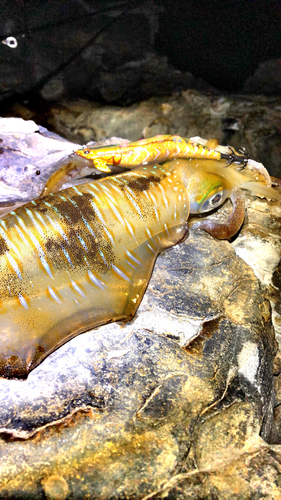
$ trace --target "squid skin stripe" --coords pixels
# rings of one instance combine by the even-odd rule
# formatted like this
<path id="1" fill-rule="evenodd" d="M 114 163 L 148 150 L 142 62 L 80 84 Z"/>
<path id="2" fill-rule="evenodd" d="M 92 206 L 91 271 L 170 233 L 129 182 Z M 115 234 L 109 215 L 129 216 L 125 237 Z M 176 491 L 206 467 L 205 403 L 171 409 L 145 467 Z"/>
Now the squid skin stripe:
<path id="1" fill-rule="evenodd" d="M 50 295 L 57 303 L 62 304 L 62 302 L 56 293 L 53 289 L 52 287 L 48 286 L 48 290 L 50 294 Z"/>
<path id="2" fill-rule="evenodd" d="M 108 197 L 108 202 L 114 214 L 121 224 L 125 226 L 125 222 L 123 218 L 117 208 L 111 201 Z M 102 217 L 99 211 L 95 205 L 93 204 L 92 204 L 94 209 L 101 221 L 103 225 L 103 227 L 105 226 L 105 222 Z"/>
<path id="3" fill-rule="evenodd" d="M 80 295 L 85 298 L 86 296 L 82 289 L 80 288 L 74 280 L 72 280 L 71 283 L 76 292 Z"/>
<path id="4" fill-rule="evenodd" d="M 69 254 L 65 248 L 64 249 L 63 245 L 60 245 L 61 248 L 68 262 L 74 270 L 74 266 L 72 262 Z"/>
<path id="5" fill-rule="evenodd" d="M 88 253 L 88 249 L 86 244 L 82 238 L 79 234 L 76 234 L 76 235 L 78 238 L 82 246 L 87 253 Z"/>
<path id="6" fill-rule="evenodd" d="M 25 211 L 28 216 L 41 236 L 44 237 L 44 232 L 41 227 L 35 219 L 33 214 L 29 209 L 25 209 Z"/>
<path id="7" fill-rule="evenodd" d="M 83 196 L 83 193 L 75 186 L 72 187 L 72 188 L 79 196 Z"/>
<path id="8" fill-rule="evenodd" d="M 44 267 L 44 268 L 50 277 L 53 278 L 50 267 L 49 266 L 44 252 L 40 244 L 34 235 L 30 231 L 29 235 L 36 248 L 38 252 L 38 255 Z"/>
<path id="9" fill-rule="evenodd" d="M 95 189 L 94 190 L 99 192 L 101 190 L 93 183 L 89 183 L 89 184 L 91 187 L 91 188 Z"/>
<path id="10" fill-rule="evenodd" d="M 38 211 L 34 211 L 34 212 L 36 216 L 42 224 L 46 227 L 46 224 L 43 217 L 42 216 Z M 47 216 L 48 218 L 48 215 Z"/>
<path id="11" fill-rule="evenodd" d="M 16 262 L 12 256 L 7 252 L 6 255 L 8 260 L 14 271 L 21 280 L 22 280 L 22 276 L 19 268 Z"/>
<path id="12" fill-rule="evenodd" d="M 4 231 L 0 228 L 0 234 L 3 238 L 7 244 L 16 254 L 20 259 L 21 257 L 21 255 L 19 251 L 12 241 L 10 240 Z"/>
<path id="13" fill-rule="evenodd" d="M 96 235 L 93 230 L 89 223 L 87 221 L 81 213 L 81 215 L 82 219 L 85 226 L 90 233 L 90 234 L 96 238 Z"/>
<path id="14" fill-rule="evenodd" d="M 89 269 L 88 271 L 88 275 L 91 281 L 98 287 L 102 290 L 103 290 L 108 287 L 106 285 L 97 278 L 96 277 Z"/>
<path id="15" fill-rule="evenodd" d="M 139 265 L 143 266 L 143 265 L 129 250 L 125 249 L 126 253 L 133 261 Z"/>
<path id="16" fill-rule="evenodd" d="M 169 237 L 170 237 L 170 234 L 169 229 L 166 223 L 163 224 L 164 228 L 164 229 Z"/>
<path id="17" fill-rule="evenodd" d="M 126 187 L 126 193 L 131 202 L 135 208 L 142 219 L 143 219 L 143 216 L 139 206 L 136 199 L 134 195 L 134 192 L 130 189 L 132 188 Z"/>
<path id="18" fill-rule="evenodd" d="M 91 202 L 91 203 L 94 208 L 94 210 L 96 214 L 100 218 L 102 225 L 104 231 L 107 236 L 111 242 L 114 247 L 116 247 L 114 239 L 111 233 L 108 229 L 106 223 L 103 218 L 100 212 L 95 205 Z M 110 202 L 109 198 L 107 198 L 109 201 Z"/>
<path id="19" fill-rule="evenodd" d="M 159 223 L 159 216 L 157 208 L 157 202 L 153 194 L 149 192 L 148 194 L 147 192 L 148 196 L 149 197 L 150 197 L 152 201 L 152 205 L 155 213 L 156 219 Z"/>
<path id="20" fill-rule="evenodd" d="M 73 200 L 69 199 L 69 200 L 72 204 L 76 206 L 80 213 L 80 215 L 86 228 L 90 233 L 96 240 L 96 235 L 90 225 L 84 217 L 82 213 L 80 212 L 79 208 L 75 202 Z M 69 241 L 65 234 L 65 238 L 68 243 L 69 243 Z M 65 201 L 68 201 L 66 200 L 68 199 L 64 198 Z M 58 223 L 56 223 L 59 227 L 60 227 Z M 63 234 L 62 235 L 63 237 Z M 86 244 L 85 245 L 86 247 Z M 88 253 L 88 250 L 87 251 Z"/>
<path id="21" fill-rule="evenodd" d="M 125 259 L 125 262 L 131 267 L 136 270 L 137 270 L 137 266 L 136 268 L 130 261 Z"/>
<path id="22" fill-rule="evenodd" d="M 69 239 L 68 239 L 66 234 L 58 222 L 53 220 L 47 213 L 46 215 L 50 223 L 53 227 L 64 239 L 67 243 L 69 243 Z"/>
<path id="23" fill-rule="evenodd" d="M 27 311 L 28 309 L 28 305 L 26 300 L 22 294 L 18 293 L 18 297 L 21 304 Z"/>
<path id="24" fill-rule="evenodd" d="M 49 208 L 55 210 L 57 209 L 52 205 L 44 200 L 43 199 L 44 204 Z"/>
<path id="25" fill-rule="evenodd" d="M 135 235 L 132 227 L 128 221 L 126 219 L 125 221 L 127 229 L 134 239 L 136 243 L 137 247 L 138 246 L 138 242 Z"/>
<path id="26" fill-rule="evenodd" d="M 67 244 L 68 243 L 69 245 L 69 240 L 67 237 L 67 236 L 63 230 L 58 222 L 51 219 L 51 218 L 47 213 L 46 215 L 50 223 L 57 232 L 63 237 Z M 74 267 L 69 254 L 62 244 L 60 244 L 60 248 L 61 248 L 68 262 L 71 266 L 73 269 Z"/>
<path id="27" fill-rule="evenodd" d="M 162 195 L 162 196 L 166 210 L 167 212 L 168 210 L 168 200 L 167 200 L 163 186 L 162 187 L 160 183 L 159 186 L 159 187 L 161 191 Z"/>
<path id="28" fill-rule="evenodd" d="M 151 232 L 147 226 L 145 226 L 145 230 L 148 237 L 153 240 L 153 238 Z"/>
<path id="29" fill-rule="evenodd" d="M 110 191 L 106 185 L 104 183 L 103 185 L 103 190 L 105 191 L 110 195 L 111 195 Z"/>
<path id="30" fill-rule="evenodd" d="M 28 248 L 30 245 L 30 244 L 21 230 L 16 224 L 14 224 L 14 228 L 15 228 L 19 235 L 22 240 L 26 245 Z"/>
<path id="31" fill-rule="evenodd" d="M 60 218 L 61 219 L 66 218 L 72 225 L 72 221 L 71 220 L 66 214 L 62 215 L 62 214 L 58 209 L 58 208 L 52 205 L 45 201 L 43 201 L 45 205 L 56 213 Z M 60 195 L 60 198 L 65 201 L 68 201 L 64 197 Z"/>
<path id="32" fill-rule="evenodd" d="M 151 252 L 155 255 L 156 255 L 156 252 L 148 242 L 145 243 L 145 244 Z"/>
<path id="33" fill-rule="evenodd" d="M 129 277 L 120 269 L 117 266 L 113 265 L 112 266 L 113 270 L 123 279 L 127 281 L 131 281 Z"/>
<path id="34" fill-rule="evenodd" d="M 101 213 L 93 201 L 91 201 L 91 204 L 93 208 L 95 213 L 99 218 L 102 224 L 103 229 L 105 233 L 111 242 L 114 247 L 116 247 L 114 239 L 111 233 L 107 228 L 106 223 Z M 114 204 L 114 199 L 111 195 L 108 189 L 105 190 L 109 192 L 107 193 L 106 194 L 108 202 L 119 221 L 123 224 L 122 219 L 123 218 L 118 217 L 119 212 L 118 211 Z"/>
<path id="35" fill-rule="evenodd" d="M 90 202 L 92 206 L 94 212 L 98 217 L 104 228 L 106 225 L 106 223 L 100 211 L 93 200 L 90 200 Z M 102 205 L 101 199 L 96 196 L 96 200 Z"/>
<path id="36" fill-rule="evenodd" d="M 122 193 L 120 189 L 112 182 L 110 183 L 108 183 L 111 187 L 113 189 L 120 195 L 122 195 Z"/>

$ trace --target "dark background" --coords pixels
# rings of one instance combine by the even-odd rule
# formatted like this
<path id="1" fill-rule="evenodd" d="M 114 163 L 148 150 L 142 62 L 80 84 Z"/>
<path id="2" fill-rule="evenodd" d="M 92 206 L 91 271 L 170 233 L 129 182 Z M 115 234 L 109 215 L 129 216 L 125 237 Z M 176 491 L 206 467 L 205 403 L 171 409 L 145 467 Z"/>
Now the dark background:
<path id="1" fill-rule="evenodd" d="M 181 70 L 190 71 L 194 76 L 202 78 L 214 86 L 222 90 L 238 92 L 242 90 L 244 81 L 253 74 L 260 63 L 270 59 L 281 58 L 281 0 L 236 0 L 228 1 L 212 0 L 208 1 L 200 0 L 176 0 L 172 2 L 168 0 L 162 0 L 157 2 L 166 9 L 160 14 L 159 30 L 156 36 L 156 49 L 161 53 L 167 55 L 175 67 Z"/>
<path id="2" fill-rule="evenodd" d="M 207 92 L 244 92 L 271 95 L 281 95 L 281 65 L 280 61 L 281 19 L 281 0 L 235 0 L 231 1 L 177 0 L 110 1 L 70 0 L 1 0 L 0 23 L 0 59 L 0 105 L 3 110 L 16 102 L 27 102 L 32 105 L 56 102 L 64 97 L 84 98 L 95 101 L 125 105 L 156 95 L 163 95 L 189 88 Z M 16 38 L 17 48 L 11 48 L 6 44 L 8 35 Z M 252 78 L 258 68 L 258 73 Z"/>

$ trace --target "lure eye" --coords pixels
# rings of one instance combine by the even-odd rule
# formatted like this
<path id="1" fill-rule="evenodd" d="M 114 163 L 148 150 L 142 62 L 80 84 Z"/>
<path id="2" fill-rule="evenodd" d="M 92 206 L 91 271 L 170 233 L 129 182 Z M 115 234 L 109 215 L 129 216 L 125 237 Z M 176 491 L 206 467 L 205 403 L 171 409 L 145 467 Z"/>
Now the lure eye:
<path id="1" fill-rule="evenodd" d="M 201 206 L 199 210 L 200 213 L 206 212 L 210 211 L 219 206 L 220 206 L 225 199 L 227 195 L 227 191 L 222 190 L 216 193 L 211 196 L 206 200 L 204 202 Z"/>
<path id="2" fill-rule="evenodd" d="M 89 153 L 90 155 L 90 151 L 88 150 L 84 150 L 83 153 L 88 155 Z"/>

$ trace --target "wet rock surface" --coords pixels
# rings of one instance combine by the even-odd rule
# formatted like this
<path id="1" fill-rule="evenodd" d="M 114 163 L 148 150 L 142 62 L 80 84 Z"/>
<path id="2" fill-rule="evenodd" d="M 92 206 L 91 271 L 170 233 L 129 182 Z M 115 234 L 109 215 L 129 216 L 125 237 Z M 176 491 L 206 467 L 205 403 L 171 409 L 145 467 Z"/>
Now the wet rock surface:
<path id="1" fill-rule="evenodd" d="M 39 196 L 47 180 L 54 169 L 54 165 L 58 166 L 60 161 L 70 155 L 78 144 L 72 144 L 55 134 L 53 134 L 43 127 L 38 126 L 31 120 L 26 121 L 21 119 L 12 118 L 0 118 L 0 204 L 13 203 L 24 201 L 24 202 Z"/>
<path id="2" fill-rule="evenodd" d="M 162 253 L 157 260 L 151 280 L 137 314 L 131 322 L 106 325 L 78 336 L 52 354 L 23 381 L 0 380 L 0 498 L 129 498 L 242 498 L 280 498 L 280 444 L 270 445 L 265 442 L 280 443 L 279 408 L 280 363 L 276 357 L 277 347 L 272 319 L 277 331 L 280 324 L 280 310 L 278 284 L 280 252 L 280 204 L 263 200 L 247 195 L 247 217 L 239 235 L 233 243 L 215 240 L 203 232 L 192 230 L 186 241 Z M 229 202 L 211 217 L 220 219 L 225 217 L 231 208 Z"/>

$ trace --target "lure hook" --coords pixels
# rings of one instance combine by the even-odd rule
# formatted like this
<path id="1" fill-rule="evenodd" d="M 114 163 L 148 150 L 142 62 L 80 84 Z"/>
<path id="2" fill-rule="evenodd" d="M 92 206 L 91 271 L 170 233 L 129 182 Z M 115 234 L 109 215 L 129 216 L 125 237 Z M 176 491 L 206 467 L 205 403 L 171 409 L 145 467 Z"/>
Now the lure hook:
<path id="1" fill-rule="evenodd" d="M 248 163 L 249 157 L 244 147 L 240 148 L 237 153 L 235 150 L 232 146 L 228 145 L 227 147 L 229 148 L 231 152 L 230 154 L 226 154 L 222 153 L 221 156 L 222 159 L 226 159 L 228 160 L 226 165 L 224 166 L 226 167 L 230 166 L 233 163 L 238 163 L 240 166 L 236 169 L 239 171 L 245 169 Z"/>

